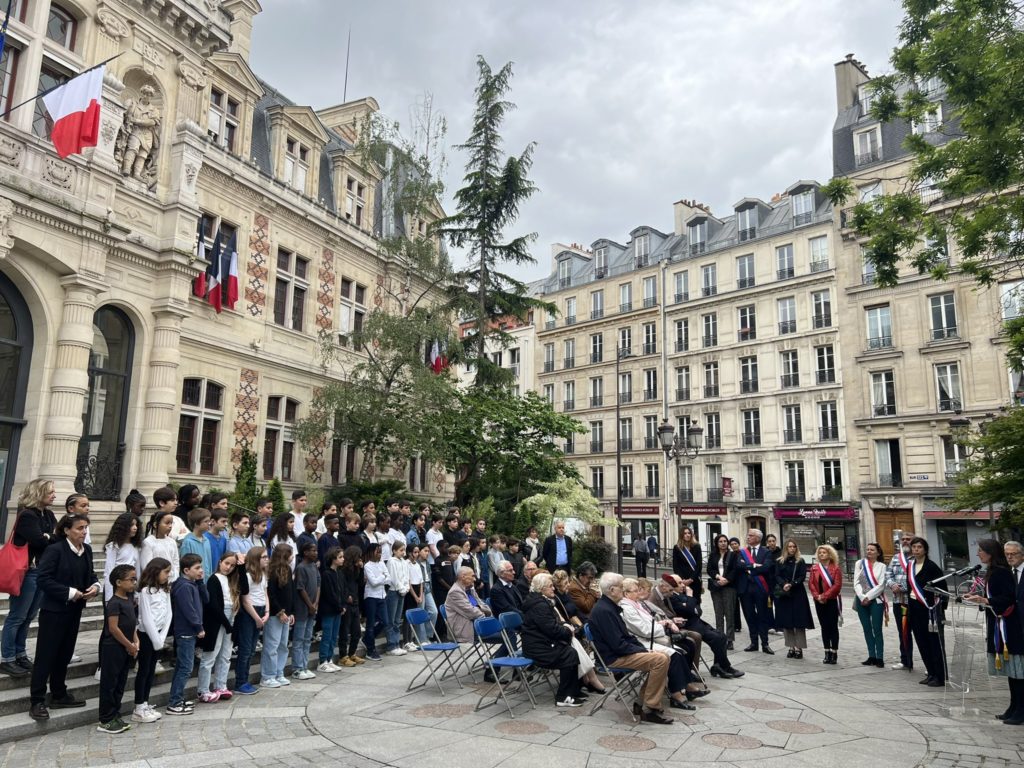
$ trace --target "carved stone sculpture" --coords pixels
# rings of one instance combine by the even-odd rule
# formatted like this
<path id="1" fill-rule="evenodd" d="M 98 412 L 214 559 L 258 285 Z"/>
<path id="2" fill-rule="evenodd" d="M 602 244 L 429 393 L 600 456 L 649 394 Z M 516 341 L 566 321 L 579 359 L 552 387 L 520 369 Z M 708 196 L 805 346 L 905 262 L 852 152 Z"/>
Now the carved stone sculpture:
<path id="1" fill-rule="evenodd" d="M 115 158 L 119 164 L 122 175 L 138 180 L 150 188 L 155 186 L 157 178 L 157 164 L 161 116 L 159 108 L 152 103 L 155 92 L 154 88 L 148 84 L 141 87 L 138 98 L 130 101 L 125 109 L 123 123 L 118 133 L 115 145 Z"/>

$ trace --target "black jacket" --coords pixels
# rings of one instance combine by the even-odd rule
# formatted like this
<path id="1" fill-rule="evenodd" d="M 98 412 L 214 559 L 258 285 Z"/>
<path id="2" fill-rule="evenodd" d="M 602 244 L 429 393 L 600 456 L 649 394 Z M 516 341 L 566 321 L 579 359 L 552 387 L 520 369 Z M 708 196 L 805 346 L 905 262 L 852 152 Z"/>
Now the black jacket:
<path id="1" fill-rule="evenodd" d="M 508 612 L 521 612 L 523 607 L 523 598 L 519 590 L 514 582 L 509 587 L 499 580 L 491 588 L 490 594 L 489 598 L 493 615 L 499 617 L 501 613 Z"/>
<path id="2" fill-rule="evenodd" d="M 550 572 L 554 572 L 556 568 L 557 548 L 556 537 L 553 533 L 545 539 L 542 546 L 542 559 L 544 560 L 545 566 Z M 564 538 L 566 546 L 566 552 L 568 563 L 564 568 L 570 572 L 573 560 L 573 539 L 567 535 Z"/>
<path id="3" fill-rule="evenodd" d="M 12 542 L 15 546 L 23 546 L 28 545 L 28 563 L 30 567 L 38 565 L 39 560 L 47 546 L 54 541 L 54 532 L 57 522 L 54 513 L 47 508 L 42 509 L 26 507 L 19 510 L 16 524 L 13 531 Z"/>
<path id="4" fill-rule="evenodd" d="M 673 572 L 681 578 L 693 580 L 690 585 L 695 597 L 700 598 L 703 588 L 701 577 L 702 551 L 699 544 L 695 543 L 689 548 L 689 552 L 694 559 L 695 567 L 692 567 L 677 544 L 673 549 Z"/>
<path id="5" fill-rule="evenodd" d="M 39 560 L 38 566 L 37 587 L 44 595 L 41 605 L 41 610 L 69 614 L 76 613 L 80 615 L 86 604 L 85 600 L 69 601 L 69 589 L 73 588 L 81 592 L 85 592 L 98 582 L 93 565 L 93 554 L 89 545 L 83 545 L 83 552 L 80 556 L 75 554 L 65 539 L 54 541 L 54 545 L 46 548 Z"/>
<path id="6" fill-rule="evenodd" d="M 220 581 L 215 574 L 206 581 L 208 599 L 203 606 L 203 628 L 205 633 L 204 637 L 198 640 L 199 647 L 204 651 L 213 651 L 216 647 L 217 637 L 222 626 L 230 636 L 232 630 L 233 622 L 224 614 L 224 602 L 225 598 Z"/>
<path id="7" fill-rule="evenodd" d="M 327 567 L 321 569 L 321 586 L 318 610 L 320 616 L 335 616 L 341 614 L 345 605 L 345 596 L 346 592 L 342 584 L 343 578 L 339 571 Z"/>
<path id="8" fill-rule="evenodd" d="M 647 652 L 648 649 L 644 646 L 629 632 L 621 615 L 622 609 L 606 596 L 602 596 L 596 603 L 591 613 L 589 622 L 594 644 L 604 661 L 610 665 L 617 659 L 631 654 Z"/>
<path id="9" fill-rule="evenodd" d="M 775 566 L 775 585 L 791 584 L 792 586 L 786 597 L 772 597 L 777 629 L 814 629 L 814 623 L 805 585 L 807 572 L 807 565 L 802 559 L 789 558 L 784 562 Z"/>
<path id="10" fill-rule="evenodd" d="M 267 583 L 267 593 L 270 613 L 272 617 L 283 611 L 289 616 L 295 615 L 295 604 L 297 599 L 296 585 L 294 575 L 286 584 L 280 585 L 273 576 L 268 576 Z"/>
<path id="11" fill-rule="evenodd" d="M 578 657 L 571 643 L 574 633 L 562 623 L 550 601 L 539 593 L 530 593 L 523 604 L 523 623 L 520 632 L 524 655 L 531 659 L 541 668 L 552 669 L 578 666 Z"/>
<path id="12" fill-rule="evenodd" d="M 357 610 L 360 603 L 360 598 L 362 591 L 363 580 L 362 569 L 350 569 L 347 565 L 339 570 L 339 579 L 341 587 L 341 598 L 343 603 L 349 606 L 354 606 Z"/>
<path id="13" fill-rule="evenodd" d="M 713 592 L 729 587 L 734 588 L 737 575 L 736 561 L 738 554 L 728 550 L 723 557 L 716 549 L 709 554 L 706 570 L 708 577 L 708 589 Z M 714 579 L 719 574 L 730 582 L 726 587 L 719 586 Z"/>

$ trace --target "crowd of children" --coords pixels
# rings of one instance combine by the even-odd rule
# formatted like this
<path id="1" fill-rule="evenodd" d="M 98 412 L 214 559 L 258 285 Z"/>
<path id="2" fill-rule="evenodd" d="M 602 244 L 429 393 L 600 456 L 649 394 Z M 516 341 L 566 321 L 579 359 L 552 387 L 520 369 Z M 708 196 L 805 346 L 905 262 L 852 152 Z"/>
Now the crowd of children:
<path id="1" fill-rule="evenodd" d="M 163 717 L 148 701 L 166 644 L 173 646 L 174 667 L 166 715 L 191 715 L 196 705 L 184 696 L 198 656 L 198 702 L 209 703 L 292 684 L 285 672 L 291 651 L 292 680 L 306 680 L 382 658 L 377 641 L 383 637 L 383 653 L 398 657 L 426 642 L 434 630 L 446 634 L 437 612 L 462 565 L 473 567 L 478 589 L 485 597 L 501 560 L 511 560 L 518 576 L 526 561 L 540 555 L 535 530 L 522 542 L 528 553 L 519 553 L 520 543 L 487 533 L 485 521 L 463 521 L 456 507 L 443 516 L 422 503 L 414 514 L 408 501 L 392 498 L 379 513 L 374 501 L 325 503 L 317 513 L 308 512 L 305 491 L 294 491 L 290 511 L 274 516 L 271 499 L 260 499 L 255 510 L 233 509 L 225 493 L 202 494 L 195 485 L 160 488 L 153 493 L 154 513 L 145 521 L 146 498 L 133 489 L 126 500 L 126 512 L 116 518 L 105 541 L 102 579 L 94 573 L 88 530 L 89 500 L 79 493 L 67 498 L 64 518 L 58 522 L 48 508 L 54 502 L 52 482 L 33 481 L 22 496 L 13 538 L 28 542 L 33 553 L 32 576 L 11 606 L 18 625 L 8 620 L 3 630 L 4 648 L 14 647 L 13 657 L 0 670 L 12 675 L 32 675 L 31 718 L 48 720 L 49 709 L 86 706 L 66 689 L 66 678 L 85 601 L 102 594 L 105 608 L 99 649 L 99 730 L 114 734 L 128 729 L 121 707 L 130 668 L 135 667 L 133 723 L 151 723 Z M 35 663 L 28 659 L 21 636 L 38 611 L 40 628 Z M 432 622 L 410 630 L 403 618 L 409 608 L 425 608 Z M 251 681 L 250 665 L 262 642 L 258 686 Z M 315 671 L 309 661 L 313 646 L 319 650 Z M 366 654 L 356 655 L 361 640 Z"/>

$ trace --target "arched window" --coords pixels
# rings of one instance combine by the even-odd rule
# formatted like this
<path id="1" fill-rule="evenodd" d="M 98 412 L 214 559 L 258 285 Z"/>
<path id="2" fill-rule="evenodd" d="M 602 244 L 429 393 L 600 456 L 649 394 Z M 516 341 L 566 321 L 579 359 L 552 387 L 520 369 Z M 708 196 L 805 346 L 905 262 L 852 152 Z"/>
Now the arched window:
<path id="1" fill-rule="evenodd" d="M 96 311 L 93 324 L 94 336 L 88 367 L 89 384 L 83 410 L 83 433 L 79 443 L 75 490 L 97 500 L 117 500 L 120 496 L 123 457 L 126 449 L 124 441 L 134 345 L 134 329 L 127 316 L 120 309 L 105 305 Z"/>
<path id="2" fill-rule="evenodd" d="M 4 275 L 0 273 L 0 532 L 6 530 L 5 516 L 15 471 L 22 428 L 26 423 L 23 418 L 25 398 L 33 338 L 31 319 L 27 306 L 17 289 Z"/>
<path id="3" fill-rule="evenodd" d="M 223 417 L 223 386 L 201 378 L 186 378 L 183 383 L 176 455 L 176 466 L 178 474 L 191 474 L 216 475 L 216 455 L 221 424 Z"/>
<path id="4" fill-rule="evenodd" d="M 77 31 L 77 20 L 73 15 L 56 3 L 51 3 L 46 28 L 46 37 L 64 47 L 73 51 L 75 47 Z"/>

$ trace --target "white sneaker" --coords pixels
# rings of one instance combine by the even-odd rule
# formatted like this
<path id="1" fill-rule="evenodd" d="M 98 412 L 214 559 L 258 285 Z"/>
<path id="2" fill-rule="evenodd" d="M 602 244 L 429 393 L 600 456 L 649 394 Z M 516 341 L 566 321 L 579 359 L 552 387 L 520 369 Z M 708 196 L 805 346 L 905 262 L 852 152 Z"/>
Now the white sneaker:
<path id="1" fill-rule="evenodd" d="M 154 668 L 154 674 L 162 674 L 167 671 L 165 667 L 158 661 Z"/>
<path id="2" fill-rule="evenodd" d="M 317 671 L 321 672 L 330 673 L 336 671 L 332 667 L 333 665 L 329 662 L 323 662 L 317 666 Z"/>
<path id="3" fill-rule="evenodd" d="M 897 670 L 903 669 L 905 668 L 903 664 L 901 663 L 898 663 L 891 665 L 890 669 Z"/>
<path id="4" fill-rule="evenodd" d="M 279 686 L 290 686 L 290 681 L 284 675 L 275 678 Z"/>
<path id="5" fill-rule="evenodd" d="M 265 688 L 269 689 L 280 688 L 282 684 L 275 678 L 268 678 L 261 681 L 260 688 Z"/>
<path id="6" fill-rule="evenodd" d="M 94 674 L 94 678 L 97 682 L 101 680 L 101 672 L 98 668 Z"/>
<path id="7" fill-rule="evenodd" d="M 344 667 L 333 662 L 328 662 L 332 672 L 336 672 L 343 671 Z"/>
<path id="8" fill-rule="evenodd" d="M 73 654 L 71 658 L 69 663 L 73 664 L 75 663 L 79 663 L 83 660 L 81 656 L 77 654 Z"/>
<path id="9" fill-rule="evenodd" d="M 414 652 L 419 651 L 419 646 L 414 642 L 409 642 L 402 648 L 408 652 Z"/>
<path id="10" fill-rule="evenodd" d="M 317 675 L 309 669 L 302 669 L 292 675 L 299 680 L 305 680 L 314 679 Z"/>
<path id="11" fill-rule="evenodd" d="M 566 699 L 556 702 L 556 707 L 569 707 L 575 708 L 583 706 L 581 702 L 577 702 L 572 696 L 564 698 Z"/>
<path id="12" fill-rule="evenodd" d="M 399 647 L 397 647 L 385 653 L 390 656 L 403 656 L 407 654 L 407 651 Z"/>
<path id="13" fill-rule="evenodd" d="M 146 702 L 144 705 L 145 709 L 150 713 L 156 716 L 158 720 L 162 718 L 162 713 L 161 713 Z"/>
<path id="14" fill-rule="evenodd" d="M 130 718 L 132 722 L 141 723 L 153 723 L 161 718 L 155 713 L 143 707 L 138 707 L 133 713 Z"/>

